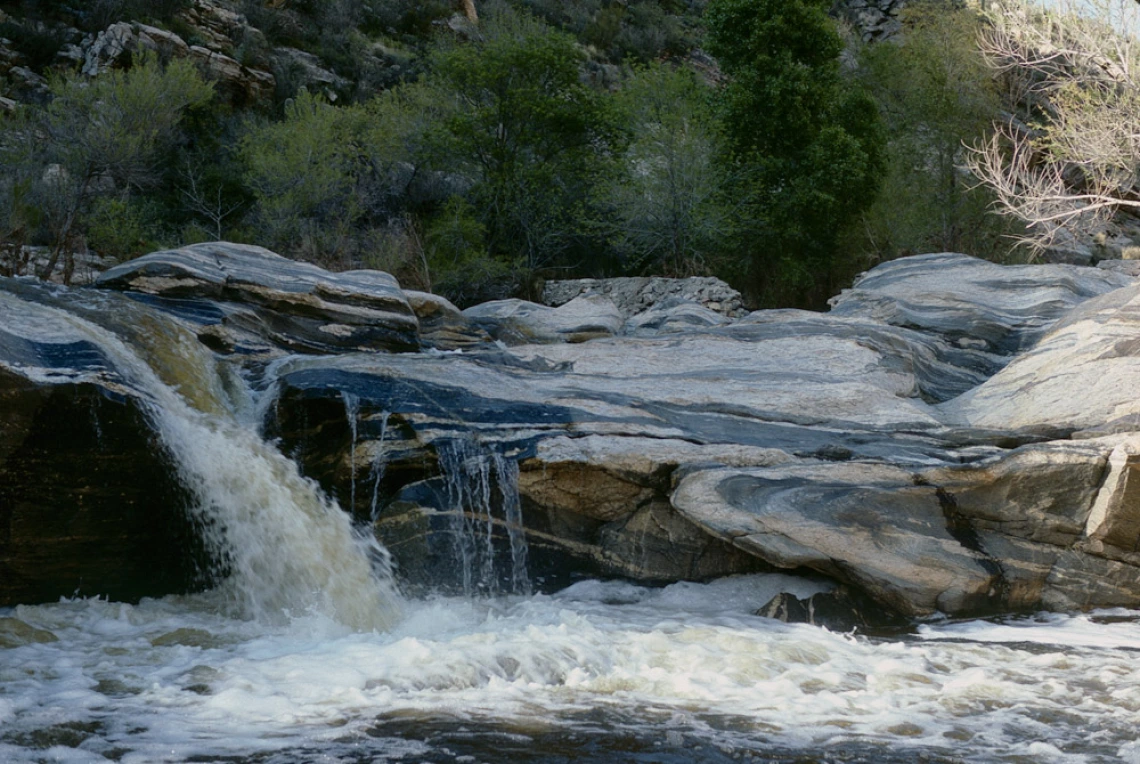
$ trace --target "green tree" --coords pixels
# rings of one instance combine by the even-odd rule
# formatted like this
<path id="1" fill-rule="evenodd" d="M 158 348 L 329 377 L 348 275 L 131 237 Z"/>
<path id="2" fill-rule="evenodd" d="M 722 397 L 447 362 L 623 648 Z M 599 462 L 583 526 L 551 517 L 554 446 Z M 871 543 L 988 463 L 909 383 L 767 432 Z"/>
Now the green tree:
<path id="1" fill-rule="evenodd" d="M 884 135 L 874 101 L 839 68 L 842 43 L 833 20 L 826 15 L 830 0 L 710 0 L 706 10 L 707 48 L 717 58 L 728 79 L 719 94 L 720 121 L 726 142 L 726 171 L 735 178 L 735 195 L 745 211 L 737 230 L 734 250 L 745 255 L 749 289 L 770 301 L 794 294 L 801 302 L 812 297 L 812 287 L 826 287 L 829 273 L 837 265 L 836 246 L 838 231 L 873 200 L 884 168 Z"/>
<path id="2" fill-rule="evenodd" d="M 502 7 L 489 9 L 483 16 L 480 40 L 440 51 L 433 59 L 433 83 L 450 98 L 451 113 L 436 124 L 430 136 L 438 167 L 457 170 L 474 182 L 468 196 L 485 227 L 488 250 L 495 258 L 517 262 L 527 269 L 566 264 L 593 216 L 592 190 L 600 176 L 609 171 L 618 134 L 607 98 L 583 84 L 580 75 L 581 54 L 572 38 L 552 30 L 528 15 L 514 13 Z"/>
<path id="3" fill-rule="evenodd" d="M 1009 226 L 986 212 L 994 196 L 975 184 L 964 169 L 966 147 L 984 139 L 1002 109 L 996 83 L 977 43 L 982 21 L 976 10 L 950 7 L 929 0 L 906 7 L 902 43 L 867 46 L 860 55 L 860 70 L 879 104 L 889 131 L 889 168 L 882 192 L 862 220 L 863 245 L 874 259 L 885 259 L 918 252 L 939 251 L 962 251 L 981 256 L 998 256 L 1008 248 L 1002 238 Z"/>
<path id="4" fill-rule="evenodd" d="M 53 100 L 45 109 L 26 107 L 4 122 L 0 146 L 8 176 L 30 178 L 52 246 L 51 256 L 38 276 L 48 278 L 63 258 L 63 280 L 69 280 L 73 267 L 71 255 L 81 236 L 83 216 L 94 199 L 110 195 L 127 199 L 133 193 L 154 187 L 161 179 L 166 161 L 182 135 L 181 124 L 187 111 L 210 101 L 214 92 L 188 61 L 175 61 L 164 67 L 155 57 L 140 53 L 130 70 L 108 72 L 91 81 L 75 73 L 57 76 L 49 82 Z"/>
<path id="5" fill-rule="evenodd" d="M 614 238 L 628 270 L 641 270 L 683 276 L 707 273 L 718 248 L 730 229 L 730 209 L 723 201 L 724 176 L 716 160 L 719 142 L 715 122 L 708 101 L 709 90 L 690 70 L 655 64 L 639 69 L 626 81 L 618 97 L 626 127 L 633 138 L 622 156 L 622 169 L 606 182 L 606 198 L 614 213 Z"/>
<path id="6" fill-rule="evenodd" d="M 364 213 L 359 196 L 355 193 L 361 172 L 359 135 L 364 112 L 358 107 L 335 108 L 319 97 L 303 91 L 287 106 L 284 121 L 273 123 L 251 124 L 240 143 L 239 154 L 243 169 L 243 179 L 255 198 L 250 220 L 256 233 L 266 245 L 280 252 L 329 264 L 345 261 L 352 252 L 354 229 Z"/>

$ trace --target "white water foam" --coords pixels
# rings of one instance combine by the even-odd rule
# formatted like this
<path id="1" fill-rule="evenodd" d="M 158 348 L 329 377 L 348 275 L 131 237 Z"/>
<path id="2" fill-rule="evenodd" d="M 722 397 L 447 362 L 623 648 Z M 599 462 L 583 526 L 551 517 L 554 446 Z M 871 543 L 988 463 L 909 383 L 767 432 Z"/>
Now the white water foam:
<path id="1" fill-rule="evenodd" d="M 279 752 L 272 761 L 438 761 L 422 740 L 386 734 L 388 725 L 446 719 L 475 735 L 489 723 L 523 738 L 589 718 L 588 727 L 617 733 L 633 725 L 652 737 L 694 741 L 721 752 L 808 751 L 826 761 L 943 761 L 988 763 L 1138 761 L 1134 734 L 1140 723 L 1140 677 L 1132 650 L 1046 646 L 1080 618 L 1038 623 L 1025 629 L 1039 634 L 1042 644 L 1030 648 L 962 640 L 870 640 L 803 625 L 790 625 L 750 615 L 756 599 L 784 588 L 809 592 L 815 585 L 782 577 L 750 576 L 656 589 L 588 581 L 558 595 L 475 600 L 444 598 L 408 603 L 406 618 L 389 633 L 356 633 L 317 614 L 276 627 L 221 617 L 211 595 L 146 601 L 135 607 L 89 600 L 15 609 L 7 614 L 55 635 L 59 640 L 0 651 L 0 699 L 9 706 L 0 744 L 0 761 L 36 761 L 45 753 L 27 744 L 39 734 L 89 725 L 88 738 L 68 749 L 73 759 L 91 761 L 116 748 L 124 764 Z M 847 759 L 841 754 L 856 745 L 882 754 Z M 496 761 L 496 739 L 489 735 L 480 761 Z"/>
<path id="2" fill-rule="evenodd" d="M 357 629 L 387 629 L 398 620 L 399 604 L 387 565 L 387 553 L 373 540 L 353 531 L 348 516 L 311 481 L 301 476 L 296 465 L 235 419 L 212 354 L 176 322 L 148 313 L 139 316 L 149 324 L 131 338 L 147 347 L 133 349 L 112 332 L 69 313 L 0 293 L 0 300 L 16 302 L 6 312 L 26 318 L 20 333 L 45 342 L 74 337 L 77 332 L 97 346 L 126 381 L 141 392 L 151 421 L 195 501 L 192 509 L 207 543 L 229 570 L 224 586 L 232 612 L 266 622 L 276 622 L 312 611 L 323 613 Z"/>

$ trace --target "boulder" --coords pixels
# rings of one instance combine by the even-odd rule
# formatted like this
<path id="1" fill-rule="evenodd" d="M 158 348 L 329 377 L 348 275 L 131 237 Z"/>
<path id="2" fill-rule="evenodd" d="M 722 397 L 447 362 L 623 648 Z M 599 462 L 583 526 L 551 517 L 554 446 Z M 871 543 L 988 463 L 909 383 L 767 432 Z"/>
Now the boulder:
<path id="1" fill-rule="evenodd" d="M 110 69 L 123 66 L 132 54 L 141 47 L 154 52 L 164 58 L 188 58 L 196 64 L 206 78 L 216 82 L 228 101 L 238 105 L 247 105 L 267 100 L 273 96 L 276 86 L 275 78 L 270 72 L 245 66 L 221 51 L 232 48 L 227 37 L 225 46 L 216 39 L 212 47 L 189 44 L 175 33 L 137 22 L 116 22 L 91 39 L 83 54 L 82 73 L 94 77 Z"/>
<path id="2" fill-rule="evenodd" d="M 179 310 L 170 300 L 210 300 L 210 307 L 199 312 L 213 315 L 202 320 L 209 325 L 263 336 L 270 343 L 290 350 L 312 352 L 410 350 L 418 348 L 416 315 L 393 276 L 377 271 L 331 273 L 311 264 L 292 261 L 259 247 L 217 242 L 152 253 L 106 271 L 97 279 L 97 286 L 164 298 L 170 310 Z M 227 309 L 233 304 L 245 309 Z"/>
<path id="3" fill-rule="evenodd" d="M 491 336 L 479 328 L 446 298 L 433 294 L 405 289 L 404 293 L 419 322 L 420 339 L 424 348 L 448 351 L 470 348 L 491 342 Z"/>
<path id="4" fill-rule="evenodd" d="M 605 296 L 585 294 L 555 308 L 517 299 L 494 301 L 474 306 L 463 311 L 463 315 L 496 339 L 512 345 L 534 343 L 582 342 L 619 333 L 623 323 L 621 315 L 612 301 Z"/>
<path id="5" fill-rule="evenodd" d="M 741 294 L 720 279 L 709 277 L 696 277 L 681 279 L 654 277 L 621 277 L 605 279 L 552 280 L 545 283 L 542 298 L 544 304 L 557 307 L 583 295 L 602 295 L 610 298 L 621 314 L 626 319 L 656 307 L 665 300 L 691 302 L 730 318 L 745 314 Z"/>
<path id="6" fill-rule="evenodd" d="M 1064 314 L 1081 302 L 1132 283 L 1126 275 L 1087 268 L 1061 265 L 1030 265 L 1004 266 L 959 254 L 941 253 L 898 259 L 879 266 L 858 278 L 852 287 L 830 301 L 832 315 L 860 317 L 937 334 L 958 346 L 984 349 L 1008 356 L 1032 345 Z"/>
<path id="7" fill-rule="evenodd" d="M 672 297 L 661 301 L 652 307 L 629 318 L 623 326 L 623 333 L 636 336 L 652 336 L 682 332 L 695 328 L 720 326 L 730 323 L 731 319 L 723 314 L 692 301 L 676 297 Z"/>
<path id="8" fill-rule="evenodd" d="M 1037 431 L 1070 432 L 1084 430 L 1099 432 L 1118 432 L 1140 430 L 1140 401 L 1135 392 L 1140 381 L 1140 317 L 1140 286 L 1135 284 L 1088 301 L 1074 309 L 1029 351 L 1016 357 L 1000 373 L 944 406 L 946 418 L 971 426 L 1013 432 Z"/>

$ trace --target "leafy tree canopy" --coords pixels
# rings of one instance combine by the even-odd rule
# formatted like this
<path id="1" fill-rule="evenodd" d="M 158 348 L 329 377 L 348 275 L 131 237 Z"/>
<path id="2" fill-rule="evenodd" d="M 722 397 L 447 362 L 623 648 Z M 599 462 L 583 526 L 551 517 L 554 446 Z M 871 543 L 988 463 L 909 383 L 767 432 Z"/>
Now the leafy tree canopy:
<path id="1" fill-rule="evenodd" d="M 735 191 L 746 205 L 747 214 L 739 226 L 737 250 L 752 249 L 752 257 L 746 267 L 754 290 L 771 293 L 774 273 L 783 282 L 797 282 L 803 297 L 815 286 L 825 286 L 839 230 L 874 198 L 884 167 L 884 134 L 876 106 L 859 85 L 841 71 L 839 56 L 843 46 L 833 20 L 827 16 L 828 0 L 710 0 L 706 13 L 708 50 L 718 58 L 728 78 L 719 95 L 720 120 L 727 147 L 725 163 L 735 178 Z"/>

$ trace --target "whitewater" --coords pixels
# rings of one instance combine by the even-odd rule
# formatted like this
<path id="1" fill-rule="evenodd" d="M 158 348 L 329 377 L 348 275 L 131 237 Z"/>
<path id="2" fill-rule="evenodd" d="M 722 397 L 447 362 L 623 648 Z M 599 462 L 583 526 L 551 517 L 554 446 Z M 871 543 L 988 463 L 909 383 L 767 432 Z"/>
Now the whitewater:
<path id="1" fill-rule="evenodd" d="M 7 313 L 26 317 L 22 333 L 46 344 L 79 331 L 101 350 L 108 367 L 87 372 L 139 395 L 160 440 L 195 500 L 196 521 L 220 567 L 221 583 L 205 593 L 123 603 L 92 598 L 0 609 L 0 762 L 222 762 L 248 764 L 403 762 L 856 762 L 1140 762 L 1139 612 L 1117 611 L 954 622 L 935 619 L 889 635 L 846 634 L 763 618 L 754 613 L 779 591 L 806 597 L 826 587 L 818 582 L 769 573 L 653 588 L 617 581 L 582 580 L 558 592 L 489 594 L 475 586 L 467 596 L 402 597 L 384 550 L 255 430 L 272 385 L 256 394 L 176 323 L 147 314 L 123 317 L 115 331 L 65 309 L 26 302 Z M 468 490 L 456 481 L 452 494 L 487 498 L 491 475 L 511 475 L 510 464 L 462 448 L 447 456 L 452 481 L 470 464 L 476 481 Z M 478 568 L 478 513 L 465 512 L 455 530 L 474 535 L 456 551 Z M 511 577 L 525 577 L 525 555 L 520 553 Z"/>

